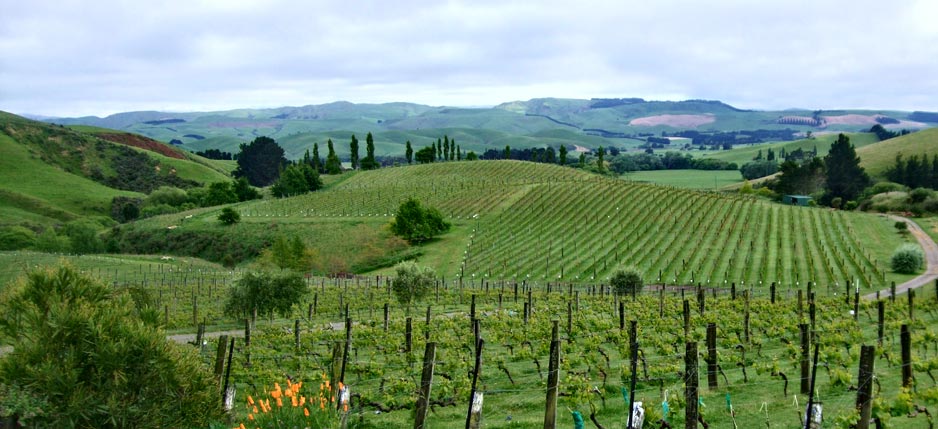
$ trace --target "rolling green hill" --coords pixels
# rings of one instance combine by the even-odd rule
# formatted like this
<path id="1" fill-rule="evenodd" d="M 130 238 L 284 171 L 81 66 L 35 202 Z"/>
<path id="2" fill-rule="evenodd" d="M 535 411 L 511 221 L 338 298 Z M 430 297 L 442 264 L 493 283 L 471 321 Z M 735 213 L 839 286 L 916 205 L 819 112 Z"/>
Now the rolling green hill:
<path id="1" fill-rule="evenodd" d="M 91 125 L 142 134 L 164 142 L 176 140 L 185 148 L 194 151 L 213 148 L 236 153 L 239 145 L 262 135 L 271 137 L 281 143 L 290 159 L 297 159 L 317 141 L 323 150 L 326 139 L 332 138 L 339 156 L 347 157 L 349 136 L 354 133 L 361 137 L 368 132 L 375 134 L 377 156 L 403 156 L 403 143 L 409 140 L 415 147 L 422 147 L 445 135 L 454 137 L 463 150 L 481 153 L 488 149 L 500 149 L 507 145 L 523 148 L 565 145 L 591 148 L 614 146 L 625 149 L 639 146 L 645 137 L 666 132 L 671 135 L 680 131 L 717 132 L 748 130 L 791 130 L 795 133 L 868 130 L 873 124 L 882 122 L 889 128 L 921 128 L 933 125 L 909 120 L 910 112 L 846 110 L 815 112 L 808 110 L 762 111 L 743 110 L 717 101 L 699 100 L 673 101 L 647 101 L 639 99 L 594 99 L 590 100 L 544 98 L 506 103 L 490 108 L 436 107 L 405 103 L 361 104 L 338 102 L 321 105 L 267 109 L 243 109 L 219 112 L 128 112 L 102 118 L 92 117 L 51 119 L 54 123 Z"/>
<path id="2" fill-rule="evenodd" d="M 129 227 L 122 239 L 135 243 L 154 243 L 148 253 L 170 251 L 156 245 L 200 235 L 235 236 L 237 242 L 270 241 L 277 233 L 302 237 L 321 259 L 316 269 L 323 273 L 366 272 L 405 257 L 415 257 L 451 278 L 586 281 L 606 278 L 618 267 L 630 265 L 639 268 L 650 281 L 687 284 L 702 282 L 779 282 L 783 284 L 812 281 L 827 285 L 849 278 L 860 278 L 864 288 L 881 287 L 888 281 L 905 279 L 887 272 L 886 263 L 894 248 L 905 239 L 894 232 L 890 220 L 872 215 L 785 206 L 760 200 L 610 179 L 559 166 L 513 161 L 478 161 L 419 165 L 356 173 L 322 191 L 287 199 L 257 201 L 236 205 L 243 222 L 228 230 L 215 220 L 220 209 L 205 209 L 184 220 L 182 215 L 152 218 Z M 399 203 L 411 196 L 439 209 L 454 224 L 453 231 L 428 245 L 409 251 L 386 230 Z"/>
<path id="3" fill-rule="evenodd" d="M 886 140 L 858 149 L 857 154 L 861 159 L 861 164 L 869 174 L 875 177 L 882 177 L 887 169 L 894 165 L 896 155 L 900 153 L 904 155 L 916 155 L 927 154 L 931 156 L 938 155 L 938 129 L 929 129 Z"/>
<path id="4" fill-rule="evenodd" d="M 151 151 L 153 147 L 165 147 L 164 153 L 173 153 L 173 149 L 155 141 L 111 130 L 91 129 L 75 130 L 30 120 L 0 111 L 0 224 L 19 224 L 24 222 L 41 225 L 65 222 L 87 216 L 102 218 L 109 217 L 110 200 L 116 196 L 139 196 L 160 185 L 187 187 L 229 179 L 208 160 L 180 151 L 175 158 Z M 112 139 L 132 138 L 152 146 L 149 150 L 105 140 L 101 134 L 106 134 Z"/>
<path id="5" fill-rule="evenodd" d="M 829 150 L 831 143 L 837 139 L 838 133 L 826 133 L 812 138 L 786 142 L 779 142 L 735 147 L 731 150 L 721 151 L 693 151 L 694 156 L 717 159 L 736 163 L 740 166 L 753 160 L 761 150 L 764 158 L 770 148 L 778 156 L 784 148 L 784 151 L 789 152 L 799 149 L 806 151 L 817 151 L 819 157 L 825 156 Z M 847 133 L 851 143 L 858 149 L 878 142 L 876 135 L 869 133 Z"/>

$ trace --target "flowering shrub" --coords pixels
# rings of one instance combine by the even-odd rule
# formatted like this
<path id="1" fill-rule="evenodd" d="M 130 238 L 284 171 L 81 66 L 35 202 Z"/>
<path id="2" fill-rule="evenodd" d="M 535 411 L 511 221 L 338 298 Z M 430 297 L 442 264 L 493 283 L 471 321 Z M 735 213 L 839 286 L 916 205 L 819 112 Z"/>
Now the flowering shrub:
<path id="1" fill-rule="evenodd" d="M 275 383 L 273 389 L 256 398 L 248 394 L 246 405 L 248 411 L 247 422 L 242 423 L 234 429 L 271 428 L 336 428 L 343 413 L 348 413 L 348 403 L 345 399 L 341 406 L 337 406 L 336 401 L 341 400 L 341 393 L 345 386 L 340 382 L 335 390 L 324 373 L 318 391 L 312 392 L 305 391 L 303 382 L 293 382 L 288 379 L 286 388 L 282 388 L 279 383 Z"/>

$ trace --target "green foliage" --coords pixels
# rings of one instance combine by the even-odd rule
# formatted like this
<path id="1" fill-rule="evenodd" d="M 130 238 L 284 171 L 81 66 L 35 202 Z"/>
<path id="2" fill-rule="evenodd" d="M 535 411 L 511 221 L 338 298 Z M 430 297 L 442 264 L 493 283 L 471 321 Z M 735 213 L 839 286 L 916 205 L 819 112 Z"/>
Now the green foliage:
<path id="1" fill-rule="evenodd" d="M 273 264 L 282 269 L 291 269 L 299 271 L 305 271 L 309 269 L 311 265 L 311 253 L 299 236 L 293 236 L 290 240 L 283 235 L 278 235 L 271 246 L 266 253 Z"/>
<path id="2" fill-rule="evenodd" d="M 361 160 L 361 164 L 360 166 L 362 170 L 372 170 L 376 169 L 380 167 L 380 163 L 378 163 L 375 157 L 375 150 L 374 139 L 373 134 L 369 132 L 366 136 L 366 156 Z"/>
<path id="3" fill-rule="evenodd" d="M 104 244 L 99 235 L 100 225 L 90 220 L 84 219 L 71 222 L 65 225 L 64 230 L 65 235 L 69 237 L 71 251 L 75 253 L 82 254 L 100 253 L 104 251 Z"/>
<path id="4" fill-rule="evenodd" d="M 232 184 L 232 189 L 236 196 L 238 201 L 242 202 L 261 198 L 260 193 L 250 185 L 246 178 L 240 177 L 235 180 Z"/>
<path id="5" fill-rule="evenodd" d="M 53 227 L 47 227 L 44 231 L 37 236 L 34 249 L 38 251 L 50 253 L 56 253 L 67 252 L 70 247 L 70 242 L 67 236 L 59 235 Z"/>
<path id="6" fill-rule="evenodd" d="M 351 137 L 350 148 L 350 159 L 351 167 L 354 171 L 359 168 L 359 143 L 354 133 Z"/>
<path id="7" fill-rule="evenodd" d="M 25 407 L 42 409 L 29 423 L 37 427 L 84 427 L 107 428 L 140 427 L 204 427 L 222 417 L 216 382 L 195 355 L 166 340 L 165 334 L 156 327 L 143 321 L 129 296 L 112 291 L 105 285 L 81 274 L 69 265 L 54 270 L 33 272 L 23 281 L 9 287 L 0 299 L 5 310 L 0 318 L 0 331 L 14 349 L 0 361 L 0 384 L 28 389 Z M 0 401 L 8 405 L 10 397 Z"/>
<path id="8" fill-rule="evenodd" d="M 891 259 L 891 267 L 894 272 L 904 274 L 913 274 L 917 272 L 922 268 L 924 261 L 924 256 L 922 250 L 918 245 L 910 244 L 904 244 L 895 250 Z"/>
<path id="9" fill-rule="evenodd" d="M 411 164 L 413 160 L 413 151 L 412 146 L 410 141 L 408 140 L 405 145 L 405 157 L 408 164 Z"/>
<path id="10" fill-rule="evenodd" d="M 566 165 L 567 163 L 567 154 L 568 152 L 566 146 L 567 145 L 561 144 L 559 148 L 559 154 L 558 163 L 561 165 Z"/>
<path id="11" fill-rule="evenodd" d="M 230 207 L 224 207 L 217 218 L 223 225 L 229 226 L 239 222 L 240 220 L 240 214 L 234 209 Z"/>
<path id="12" fill-rule="evenodd" d="M 229 291 L 225 306 L 225 313 L 233 317 L 243 318 L 252 314 L 255 308 L 259 316 L 270 316 L 277 314 L 285 317 L 290 314 L 292 308 L 302 300 L 310 292 L 300 274 L 287 273 L 277 276 L 267 273 L 248 272 L 244 274 Z"/>
<path id="13" fill-rule="evenodd" d="M 262 136 L 257 138 L 249 144 L 241 144 L 239 153 L 237 157 L 237 167 L 233 173 L 234 177 L 244 177 L 251 185 L 261 187 L 270 185 L 279 177 L 280 169 L 287 164 L 283 149 L 270 137 Z"/>
<path id="14" fill-rule="evenodd" d="M 428 294 L 434 284 L 436 277 L 435 271 L 428 267 L 421 267 L 412 261 L 404 261 L 395 266 L 395 278 L 392 283 L 392 290 L 396 297 L 400 303 L 409 305 L 418 301 Z"/>
<path id="15" fill-rule="evenodd" d="M 11 226 L 0 229 L 0 251 L 5 250 L 14 250 L 25 249 L 31 247 L 35 244 L 37 238 L 35 232 L 23 226 Z"/>
<path id="16" fill-rule="evenodd" d="M 164 204 L 175 207 L 179 207 L 189 201 L 189 197 L 185 190 L 178 188 L 166 186 L 162 186 L 149 194 L 145 200 L 145 204 L 150 205 L 155 205 Z"/>
<path id="17" fill-rule="evenodd" d="M 845 200 L 855 200 L 867 186 L 871 185 L 871 180 L 860 164 L 860 159 L 856 154 L 856 150 L 846 135 L 840 134 L 837 140 L 832 144 L 828 154 L 824 159 L 824 163 L 826 170 L 826 187 L 825 202 L 829 203 L 834 198 L 839 197 Z"/>
<path id="18" fill-rule="evenodd" d="M 216 182 L 209 185 L 207 193 L 204 195 L 200 205 L 206 207 L 228 204 L 238 202 L 238 196 L 233 190 L 230 182 Z"/>
<path id="19" fill-rule="evenodd" d="M 825 172 L 823 160 L 814 157 L 812 160 L 799 164 L 793 161 L 786 161 L 781 164 L 780 169 L 781 173 L 774 185 L 774 190 L 780 194 L 810 195 L 820 190 L 824 182 Z"/>
<path id="20" fill-rule="evenodd" d="M 112 198 L 111 205 L 111 216 L 115 221 L 123 223 L 137 219 L 141 213 L 141 207 L 143 203 L 143 198 L 120 196 Z"/>
<path id="21" fill-rule="evenodd" d="M 774 161 L 755 161 L 744 164 L 740 167 L 740 171 L 743 177 L 748 180 L 751 180 L 771 175 L 777 172 L 779 168 L 778 163 Z"/>
<path id="22" fill-rule="evenodd" d="M 908 232 L 908 224 L 904 221 L 896 221 L 894 225 L 894 226 L 900 233 L 904 233 Z"/>
<path id="23" fill-rule="evenodd" d="M 271 191 L 274 195 L 281 198 L 303 194 L 320 189 L 323 185 L 318 173 L 307 163 L 290 164 L 283 172 L 277 182 L 272 186 Z"/>
<path id="24" fill-rule="evenodd" d="M 425 208 L 415 199 L 411 198 L 400 205 L 391 224 L 391 231 L 395 234 L 413 243 L 419 243 L 430 239 L 449 230 L 450 224 L 444 221 L 442 215 L 437 209 L 430 207 Z"/>
<path id="25" fill-rule="evenodd" d="M 328 152 L 324 167 L 326 173 L 331 175 L 340 174 L 342 169 L 341 162 L 338 157 L 334 149 L 333 143 L 330 138 L 327 142 Z"/>
<path id="26" fill-rule="evenodd" d="M 434 146 L 429 146 L 421 149 L 417 151 L 415 155 L 415 159 L 417 163 L 424 164 L 431 163 L 436 160 L 436 150 Z"/>
<path id="27" fill-rule="evenodd" d="M 637 269 L 630 267 L 618 270 L 610 277 L 610 284 L 618 295 L 631 295 L 641 292 L 643 285 L 643 281 L 640 274 Z"/>
<path id="28" fill-rule="evenodd" d="M 469 151 L 466 156 L 466 160 L 469 161 L 475 161 L 479 159 L 478 155 L 473 151 Z"/>
<path id="29" fill-rule="evenodd" d="M 48 402 L 41 397 L 34 391 L 21 387 L 14 383 L 9 385 L 0 382 L 0 418 L 7 418 L 15 416 L 18 423 L 25 427 L 30 427 L 33 420 L 40 416 L 44 415 L 49 407 Z"/>

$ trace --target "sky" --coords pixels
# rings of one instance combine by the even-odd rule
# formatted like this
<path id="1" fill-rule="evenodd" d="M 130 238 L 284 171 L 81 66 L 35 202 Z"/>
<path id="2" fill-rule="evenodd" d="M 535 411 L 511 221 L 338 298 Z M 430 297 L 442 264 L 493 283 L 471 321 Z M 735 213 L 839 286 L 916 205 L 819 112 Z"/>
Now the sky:
<path id="1" fill-rule="evenodd" d="M 309 105 L 344 100 L 358 103 L 411 102 L 439 106 L 490 106 L 509 101 L 545 97 L 578 98 L 640 97 L 651 100 L 717 99 L 742 108 L 772 110 L 798 107 L 814 109 L 861 108 L 888 110 L 938 110 L 938 5 L 934 0 L 763 1 L 759 0 L 467 1 L 364 1 L 192 0 L 146 1 L 0 0 L 0 111 L 51 116 L 105 115 L 134 110 L 199 111 Z"/>

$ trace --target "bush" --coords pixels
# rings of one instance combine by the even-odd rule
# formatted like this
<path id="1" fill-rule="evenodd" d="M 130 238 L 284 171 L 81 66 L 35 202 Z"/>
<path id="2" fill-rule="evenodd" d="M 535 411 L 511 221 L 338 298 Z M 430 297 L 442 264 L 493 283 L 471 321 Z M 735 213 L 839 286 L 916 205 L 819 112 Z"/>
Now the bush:
<path id="1" fill-rule="evenodd" d="M 928 198 L 934 195 L 934 192 L 928 189 L 924 188 L 916 188 L 909 193 L 909 197 L 912 203 L 922 203 Z"/>
<path id="2" fill-rule="evenodd" d="M 245 317 L 253 314 L 255 309 L 260 316 L 271 316 L 275 313 L 285 317 L 289 315 L 294 305 L 298 304 L 309 291 L 301 275 L 291 273 L 275 276 L 265 273 L 246 273 L 229 291 L 225 307 L 225 313 L 233 317 Z"/>
<path id="3" fill-rule="evenodd" d="M 395 234 L 413 243 L 419 243 L 430 239 L 449 230 L 450 224 L 444 221 L 440 212 L 434 208 L 430 207 L 425 208 L 415 199 L 411 198 L 400 205 L 391 224 L 391 231 Z"/>
<path id="4" fill-rule="evenodd" d="M 150 193 L 145 202 L 147 206 L 154 205 L 159 205 L 163 204 L 174 207 L 178 207 L 189 201 L 189 197 L 185 190 L 168 186 L 162 186 Z"/>
<path id="5" fill-rule="evenodd" d="M 222 417 L 217 384 L 194 353 L 166 340 L 164 332 L 140 318 L 142 312 L 128 295 L 112 290 L 102 283 L 80 274 L 73 267 L 66 266 L 54 270 L 31 272 L 27 278 L 8 287 L 0 300 L 0 306 L 6 309 L 0 317 L 0 332 L 14 348 L 0 362 L 0 385 L 27 388 L 33 398 L 42 398 L 41 412 L 29 421 L 31 427 L 83 427 L 106 428 L 133 427 L 205 427 Z M 28 404 L 36 402 L 26 398 Z"/>
<path id="6" fill-rule="evenodd" d="M 643 281 L 639 272 L 634 268 L 629 267 L 629 268 L 617 270 L 610 279 L 610 283 L 617 294 L 621 296 L 628 294 L 634 295 L 641 291 L 643 287 Z"/>
<path id="7" fill-rule="evenodd" d="M 435 281 L 436 277 L 435 272 L 431 269 L 427 267 L 419 267 L 415 262 L 409 261 L 398 263 L 395 268 L 396 276 L 392 283 L 392 289 L 399 302 L 408 305 L 423 298 L 430 290 Z"/>
<path id="8" fill-rule="evenodd" d="M 851 200 L 847 201 L 844 207 L 844 210 L 851 211 L 857 209 L 858 205 L 857 201 Z"/>
<path id="9" fill-rule="evenodd" d="M 36 234 L 30 229 L 20 226 L 11 226 L 0 230 L 0 250 L 18 250 L 33 246 L 36 241 Z"/>
<path id="10" fill-rule="evenodd" d="M 922 251 L 919 246 L 912 244 L 903 244 L 893 253 L 891 260 L 891 267 L 894 272 L 902 274 L 913 274 L 917 272 L 922 268 L 924 260 L 924 256 Z"/>
<path id="11" fill-rule="evenodd" d="M 240 214 L 235 210 L 229 207 L 225 207 L 220 213 L 217 218 L 223 225 L 229 226 L 239 222 L 240 220 Z"/>

